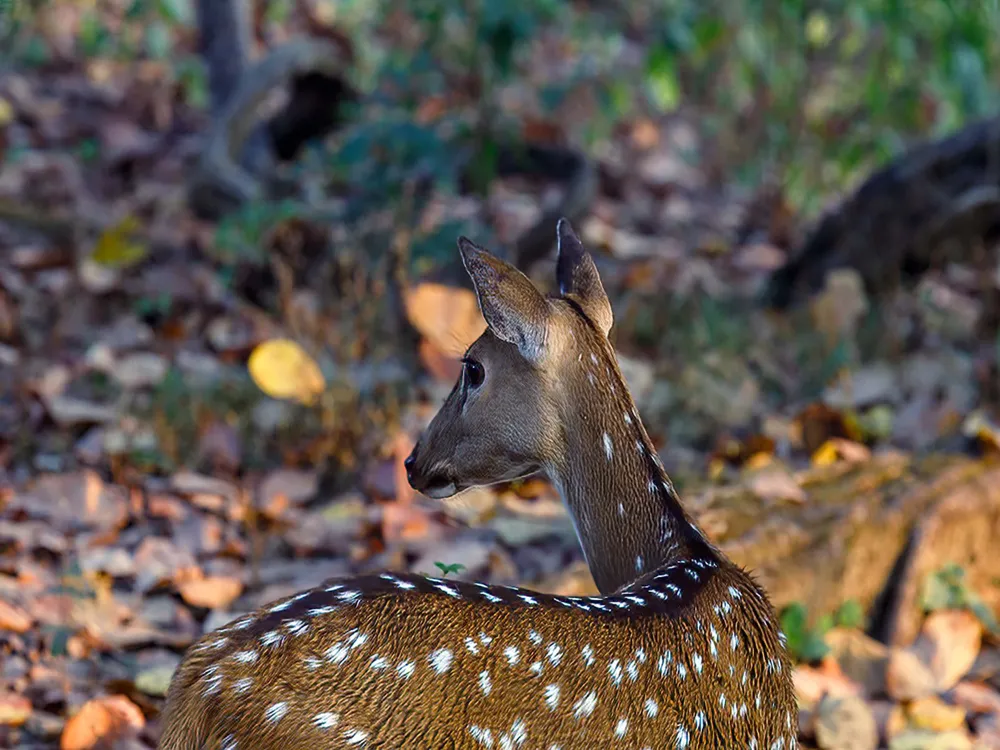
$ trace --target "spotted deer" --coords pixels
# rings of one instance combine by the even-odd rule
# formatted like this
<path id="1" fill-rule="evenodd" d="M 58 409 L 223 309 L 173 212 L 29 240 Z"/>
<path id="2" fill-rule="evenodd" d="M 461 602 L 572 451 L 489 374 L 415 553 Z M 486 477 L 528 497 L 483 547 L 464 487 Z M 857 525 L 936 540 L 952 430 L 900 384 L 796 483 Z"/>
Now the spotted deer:
<path id="1" fill-rule="evenodd" d="M 337 579 L 270 604 L 207 635 L 191 647 L 172 682 L 165 711 L 161 750 L 221 750 L 361 748 L 543 750 L 736 748 L 790 750 L 796 747 L 797 713 L 785 644 L 768 599 L 752 577 L 714 547 L 685 513 L 644 429 L 609 341 L 612 310 L 593 261 L 565 220 L 558 224 L 557 296 L 544 297 L 521 272 L 462 237 L 458 244 L 488 328 L 468 349 L 458 382 L 404 464 L 412 487 L 433 498 L 446 498 L 473 486 L 491 485 L 544 471 L 564 499 L 601 596 L 549 596 L 528 589 L 396 573 Z"/>

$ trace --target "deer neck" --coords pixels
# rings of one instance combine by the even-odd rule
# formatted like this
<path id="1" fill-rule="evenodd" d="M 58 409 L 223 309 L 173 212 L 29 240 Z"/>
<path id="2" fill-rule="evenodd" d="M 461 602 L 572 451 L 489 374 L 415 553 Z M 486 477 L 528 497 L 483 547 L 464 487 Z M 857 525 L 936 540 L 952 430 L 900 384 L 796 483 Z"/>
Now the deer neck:
<path id="1" fill-rule="evenodd" d="M 570 513 L 589 567 L 599 590 L 606 594 L 621 589 L 646 574 L 678 560 L 695 557 L 718 559 L 718 554 L 686 514 L 642 424 L 610 347 L 591 356 L 581 355 L 576 364 L 578 377 L 569 378 L 560 421 L 564 428 L 562 457 L 548 471 Z"/>

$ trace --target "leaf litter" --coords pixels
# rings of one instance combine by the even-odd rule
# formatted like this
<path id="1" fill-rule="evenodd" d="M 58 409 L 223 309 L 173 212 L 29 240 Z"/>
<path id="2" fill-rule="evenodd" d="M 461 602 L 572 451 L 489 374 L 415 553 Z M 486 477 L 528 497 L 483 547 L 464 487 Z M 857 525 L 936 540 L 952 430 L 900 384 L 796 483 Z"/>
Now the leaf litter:
<path id="1" fill-rule="evenodd" d="M 535 481 L 472 492 L 444 505 L 413 494 L 400 470 L 401 459 L 458 374 L 458 357 L 484 327 L 471 290 L 420 279 L 407 290 L 402 307 L 417 336 L 416 361 L 401 368 L 379 349 L 399 344 L 359 333 L 360 305 L 342 316 L 322 307 L 329 290 L 297 281 L 269 306 L 261 289 L 219 282 L 214 227 L 190 215 L 178 198 L 203 116 L 180 100 L 162 66 L 78 59 L 73 36 L 80 15 L 69 2 L 45 10 L 52 51 L 68 62 L 58 71 L 17 73 L 0 87 L 0 132 L 24 148 L 0 173 L 0 198 L 45 207 L 46 231 L 27 234 L 0 221 L 0 654 L 0 743 L 72 748 L 156 746 L 159 707 L 181 652 L 203 632 L 265 601 L 340 574 L 396 568 L 516 584 L 569 595 L 594 592 L 568 517 L 548 485 Z M 757 236 L 742 245 L 728 238 L 746 204 L 727 191 L 717 192 L 689 155 L 704 147 L 696 126 L 679 118 L 668 124 L 643 119 L 611 143 L 600 165 L 617 189 L 599 197 L 581 233 L 596 248 L 615 308 L 622 368 L 666 464 L 683 455 L 675 477 L 694 508 L 714 484 L 744 488 L 766 503 L 811 506 L 813 471 L 868 462 L 879 450 L 957 446 L 965 438 L 997 454 L 998 416 L 976 389 L 992 372 L 966 344 L 978 304 L 947 277 L 931 278 L 885 320 L 890 344 L 906 338 L 913 322 L 931 331 L 921 348 L 899 354 L 863 346 L 873 303 L 852 271 L 833 273 L 807 310 L 811 338 L 758 312 L 741 322 L 724 305 L 746 297 L 787 255 L 776 238 Z M 824 632 L 830 654 L 797 667 L 802 739 L 819 747 L 1000 747 L 1000 664 L 996 639 L 969 610 L 945 607 L 929 614 L 914 644 L 889 648 L 853 629 Z M 537 214 L 538 195 L 498 181 L 488 197 L 501 236 L 512 237 Z M 804 361 L 824 363 L 817 374 Z"/>

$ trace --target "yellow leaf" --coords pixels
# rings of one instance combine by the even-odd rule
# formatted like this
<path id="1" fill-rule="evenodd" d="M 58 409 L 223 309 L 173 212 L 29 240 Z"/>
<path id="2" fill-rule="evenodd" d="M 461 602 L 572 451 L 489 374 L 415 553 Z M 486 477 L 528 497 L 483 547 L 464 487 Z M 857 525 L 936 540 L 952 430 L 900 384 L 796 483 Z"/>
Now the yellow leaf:
<path id="1" fill-rule="evenodd" d="M 173 667 L 169 666 L 158 666 L 139 672 L 135 679 L 136 688 L 147 695 L 162 697 L 166 695 L 168 691 L 171 679 L 175 671 Z"/>
<path id="2" fill-rule="evenodd" d="M 816 466 L 827 466 L 836 463 L 839 457 L 837 446 L 832 440 L 827 440 L 812 454 L 812 463 Z"/>
<path id="3" fill-rule="evenodd" d="M 708 468 L 708 475 L 710 480 L 717 481 L 722 475 L 725 469 L 725 463 L 722 459 L 714 458 L 710 460 Z"/>
<path id="4" fill-rule="evenodd" d="M 144 243 L 134 241 L 133 236 L 140 226 L 139 220 L 133 216 L 127 216 L 117 224 L 105 230 L 98 239 L 91 257 L 94 262 L 102 266 L 114 268 L 125 268 L 133 265 L 144 259 L 148 253 L 148 249 Z"/>
<path id="5" fill-rule="evenodd" d="M 746 461 L 745 468 L 749 470 L 754 470 L 763 468 L 771 464 L 773 458 L 771 454 L 762 451 L 754 454 Z"/>
<path id="6" fill-rule="evenodd" d="M 818 48 L 825 47 L 829 42 L 832 36 L 829 19 L 823 12 L 815 11 L 808 16 L 806 24 L 806 37 L 808 42 L 813 46 Z"/>
<path id="7" fill-rule="evenodd" d="M 286 339 L 273 339 L 257 346 L 249 357 L 248 368 L 251 376 L 258 387 L 268 395 L 274 398 L 295 400 L 310 406 L 325 389 L 325 380 L 316 362 L 296 342 Z"/>
<path id="8" fill-rule="evenodd" d="M 0 128 L 10 123 L 14 118 L 14 111 L 12 105 L 4 98 L 0 97 Z"/>

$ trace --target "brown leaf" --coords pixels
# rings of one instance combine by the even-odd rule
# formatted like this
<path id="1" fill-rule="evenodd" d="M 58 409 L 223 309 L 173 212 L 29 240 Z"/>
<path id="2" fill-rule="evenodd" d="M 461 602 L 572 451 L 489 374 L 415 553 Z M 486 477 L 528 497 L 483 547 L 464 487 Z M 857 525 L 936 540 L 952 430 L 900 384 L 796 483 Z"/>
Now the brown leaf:
<path id="1" fill-rule="evenodd" d="M 790 473 L 780 468 L 775 467 L 761 470 L 753 473 L 748 481 L 749 487 L 753 493 L 762 499 L 773 502 L 790 501 L 802 504 L 807 499 L 806 494 Z"/>
<path id="2" fill-rule="evenodd" d="M 140 709 L 124 695 L 116 695 L 93 699 L 84 704 L 80 710 L 66 722 L 60 741 L 60 750 L 90 750 L 98 745 L 117 739 L 123 739 L 133 736 L 145 726 L 145 719 Z"/>
<path id="3" fill-rule="evenodd" d="M 888 662 L 889 650 L 885 645 L 875 640 L 858 630 L 841 628 L 834 628 L 827 633 L 824 640 L 831 649 L 831 656 L 836 660 L 844 674 L 862 686 L 867 697 L 885 693 L 885 675 Z"/>
<path id="4" fill-rule="evenodd" d="M 962 610 L 932 612 L 925 621 L 918 645 L 927 657 L 927 663 L 934 677 L 937 690 L 942 691 L 952 688 L 969 670 L 975 661 L 981 647 L 982 627 L 978 619 L 970 612 Z"/>
<path id="5" fill-rule="evenodd" d="M 992 713 L 1000 717 L 1000 693 L 993 689 L 983 684 L 973 682 L 963 681 L 956 685 L 949 693 L 949 697 L 956 705 L 961 706 L 970 712 L 979 713 Z"/>
<path id="6" fill-rule="evenodd" d="M 935 694 L 935 679 L 929 668 L 913 649 L 894 649 L 890 656 L 886 673 L 886 683 L 888 695 L 897 700 L 913 700 Z"/>
<path id="7" fill-rule="evenodd" d="M 869 304 L 864 288 L 864 283 L 856 270 L 844 268 L 831 271 L 827 275 L 824 289 L 812 300 L 811 309 L 816 326 L 832 344 L 844 338 L 853 338 L 861 318 L 868 310 Z"/>
<path id="8" fill-rule="evenodd" d="M 971 612 L 955 610 L 944 610 L 931 613 L 925 621 L 921 634 L 911 647 L 904 649 L 895 649 L 890 657 L 887 675 L 888 693 L 897 700 L 914 700 L 945 691 L 951 688 L 970 670 L 979 652 L 982 633 L 981 624 Z"/>
<path id="9" fill-rule="evenodd" d="M 26 633 L 32 625 L 32 620 L 29 614 L 21 608 L 14 604 L 0 599 L 0 631 L 8 631 L 18 633 Z"/>
<path id="10" fill-rule="evenodd" d="M 180 574 L 197 567 L 193 555 L 187 550 L 180 548 L 171 541 L 162 537 L 145 537 L 136 550 L 134 558 L 137 575 L 135 587 L 139 592 L 146 592 L 158 585 L 172 580 Z"/>
<path id="11" fill-rule="evenodd" d="M 242 593 L 243 584 L 240 579 L 230 576 L 210 576 L 204 578 L 189 580 L 179 583 L 178 589 L 184 601 L 193 606 L 210 609 L 223 608 L 230 604 Z"/>
<path id="12" fill-rule="evenodd" d="M 266 515 L 273 518 L 281 516 L 281 509 L 291 505 L 298 506 L 310 499 L 315 495 L 318 489 L 318 476 L 315 471 L 303 470 L 280 469 L 272 472 L 262 481 L 258 491 L 259 495 L 259 509 Z"/>
<path id="13" fill-rule="evenodd" d="M 11 693 L 2 693 L 0 696 L 0 726 L 16 727 L 24 724 L 30 716 L 32 712 L 32 706 L 29 700 L 22 696 Z"/>
<path id="14" fill-rule="evenodd" d="M 405 305 L 408 318 L 414 327 L 439 350 L 447 356 L 459 357 L 472 342 L 485 330 L 486 324 L 479 310 L 475 294 L 470 290 L 433 283 L 422 283 L 409 290 L 406 295 Z"/>
<path id="15" fill-rule="evenodd" d="M 862 692 L 861 687 L 843 674 L 836 662 L 831 659 L 826 659 L 817 667 L 802 665 L 796 666 L 793 675 L 793 683 L 796 694 L 800 703 L 806 705 L 814 705 L 825 695 L 836 697 L 859 696 Z"/>
<path id="16" fill-rule="evenodd" d="M 421 339 L 418 348 L 420 361 L 432 377 L 441 382 L 454 382 L 460 374 L 462 369 L 462 363 L 457 357 L 445 355 L 427 339 Z"/>
<path id="17" fill-rule="evenodd" d="M 198 455 L 200 459 L 210 461 L 215 467 L 230 472 L 235 472 L 240 466 L 242 462 L 242 443 L 239 435 L 232 425 L 214 419 L 200 435 L 198 446 Z"/>
<path id="18" fill-rule="evenodd" d="M 12 498 L 8 507 L 19 510 L 31 518 L 44 520 L 61 529 L 94 529 L 109 530 L 121 527 L 126 522 L 128 511 L 123 490 L 119 487 L 106 485 L 94 471 L 84 471 L 45 475 L 39 478 L 29 492 L 17 494 Z"/>
<path id="19" fill-rule="evenodd" d="M 914 701 L 909 704 L 907 711 L 911 724 L 917 729 L 928 729 L 935 732 L 941 732 L 964 728 L 967 713 L 964 708 L 946 704 L 934 695 Z"/>
<path id="20" fill-rule="evenodd" d="M 827 694 L 820 700 L 816 713 L 816 740 L 818 747 L 824 750 L 875 750 L 878 744 L 878 733 L 875 719 L 871 710 L 862 698 L 857 696 L 847 696 L 837 697 Z"/>

